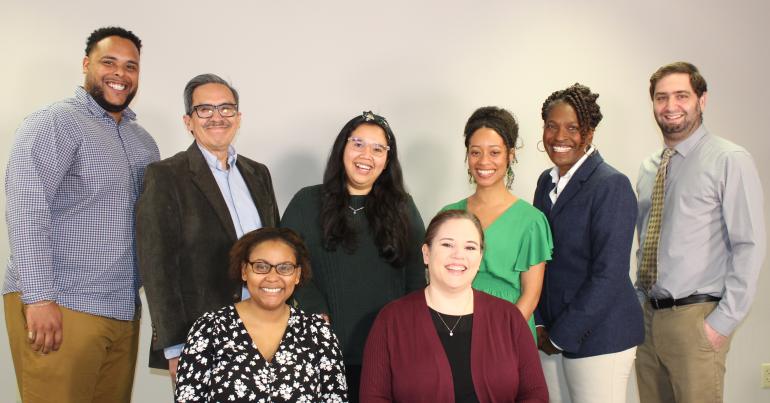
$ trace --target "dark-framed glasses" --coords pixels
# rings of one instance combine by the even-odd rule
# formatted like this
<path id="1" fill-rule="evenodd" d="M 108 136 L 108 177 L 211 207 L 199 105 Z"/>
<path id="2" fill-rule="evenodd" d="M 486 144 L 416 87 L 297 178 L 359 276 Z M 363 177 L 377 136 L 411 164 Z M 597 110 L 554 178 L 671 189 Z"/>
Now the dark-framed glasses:
<path id="1" fill-rule="evenodd" d="M 347 140 L 352 148 L 357 152 L 363 153 L 367 147 L 371 150 L 372 155 L 376 157 L 381 157 L 385 156 L 390 149 L 390 146 L 379 144 L 380 143 L 368 142 L 361 138 L 355 137 L 351 137 Z"/>
<path id="2" fill-rule="evenodd" d="M 263 260 L 258 260 L 256 261 L 247 261 L 246 263 L 255 274 L 268 274 L 274 267 L 277 274 L 284 276 L 288 276 L 292 275 L 299 266 L 293 263 L 289 262 L 283 262 L 276 264 L 271 264 Z"/>
<path id="3" fill-rule="evenodd" d="M 219 112 L 220 116 L 225 117 L 232 117 L 236 115 L 238 111 L 238 105 L 230 103 L 224 103 L 219 105 L 203 104 L 193 106 L 192 109 L 194 110 L 198 117 L 203 119 L 210 118 L 214 115 L 215 111 Z"/>

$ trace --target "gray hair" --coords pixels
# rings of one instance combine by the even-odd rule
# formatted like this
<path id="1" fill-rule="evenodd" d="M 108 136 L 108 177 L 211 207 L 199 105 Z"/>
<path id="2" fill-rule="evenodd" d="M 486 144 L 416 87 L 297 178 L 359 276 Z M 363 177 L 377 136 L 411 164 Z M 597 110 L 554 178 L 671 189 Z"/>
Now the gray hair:
<path id="1" fill-rule="evenodd" d="M 193 78 L 186 84 L 183 95 L 185 106 L 185 114 L 190 115 L 193 110 L 192 100 L 194 91 L 199 86 L 212 83 L 225 85 L 232 93 L 234 97 L 235 104 L 239 104 L 239 96 L 237 90 L 234 88 L 226 81 L 220 77 L 214 74 L 209 73 L 199 75 Z"/>

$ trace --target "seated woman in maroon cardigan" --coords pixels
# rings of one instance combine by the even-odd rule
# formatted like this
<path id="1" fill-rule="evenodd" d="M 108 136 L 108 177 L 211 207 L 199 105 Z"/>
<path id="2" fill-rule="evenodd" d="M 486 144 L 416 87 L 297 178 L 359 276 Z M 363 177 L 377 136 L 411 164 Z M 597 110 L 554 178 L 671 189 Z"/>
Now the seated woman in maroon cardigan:
<path id="1" fill-rule="evenodd" d="M 430 283 L 424 290 L 416 291 L 385 306 L 379 314 L 369 334 L 364 352 L 360 394 L 360 402 L 548 402 L 548 393 L 540 362 L 529 327 L 515 305 L 471 288 L 471 283 L 479 268 L 483 247 L 483 230 L 477 218 L 467 211 L 447 210 L 434 217 L 427 229 L 425 243 L 422 248 L 424 262 L 428 267 Z"/>

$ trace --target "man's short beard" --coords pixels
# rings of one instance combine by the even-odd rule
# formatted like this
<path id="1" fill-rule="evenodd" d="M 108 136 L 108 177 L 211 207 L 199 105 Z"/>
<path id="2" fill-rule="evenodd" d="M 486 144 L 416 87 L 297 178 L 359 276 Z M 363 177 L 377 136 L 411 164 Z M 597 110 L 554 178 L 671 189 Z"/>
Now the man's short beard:
<path id="1" fill-rule="evenodd" d="M 100 86 L 96 85 L 92 85 L 89 93 L 94 100 L 104 109 L 109 112 L 121 112 L 126 109 L 136 94 L 137 90 L 135 90 L 129 93 L 124 103 L 117 105 L 111 103 L 106 100 L 104 96 L 104 92 Z"/>
<path id="2" fill-rule="evenodd" d="M 688 137 L 699 127 L 703 124 L 703 114 L 699 105 L 697 105 L 695 110 L 699 116 L 694 121 L 685 119 L 685 121 L 678 125 L 668 125 L 662 122 L 656 116 L 656 121 L 664 137 L 673 140 L 681 140 Z"/>

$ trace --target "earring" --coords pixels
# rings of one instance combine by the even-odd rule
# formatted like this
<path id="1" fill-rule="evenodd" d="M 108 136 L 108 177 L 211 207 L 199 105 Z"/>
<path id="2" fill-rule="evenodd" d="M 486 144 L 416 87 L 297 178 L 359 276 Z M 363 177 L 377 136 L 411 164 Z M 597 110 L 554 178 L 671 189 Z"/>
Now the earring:
<path id="1" fill-rule="evenodd" d="M 541 152 L 545 152 L 546 151 L 544 145 L 543 141 L 541 140 L 537 143 L 536 148 L 537 150 Z M 542 150 L 541 148 L 542 146 Z"/>
<path id="2" fill-rule="evenodd" d="M 506 172 L 506 188 L 510 190 L 514 181 L 515 177 L 515 174 L 512 168 L 514 161 L 512 161 L 509 165 Z"/>
<path id="3" fill-rule="evenodd" d="M 468 176 L 468 180 L 469 184 L 475 184 L 475 179 L 473 177 L 470 169 L 467 170 Z"/>

